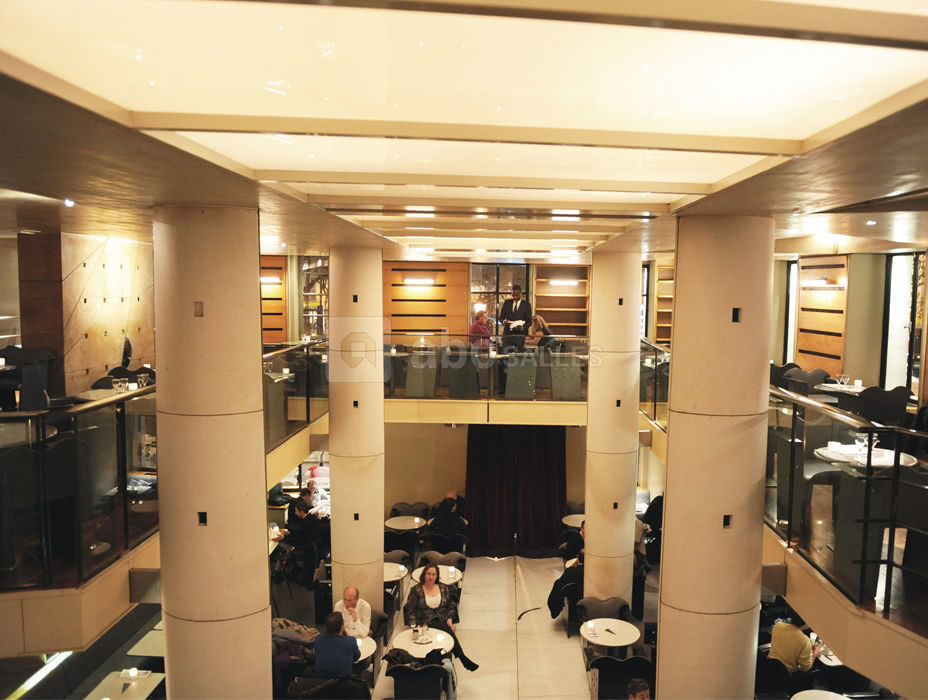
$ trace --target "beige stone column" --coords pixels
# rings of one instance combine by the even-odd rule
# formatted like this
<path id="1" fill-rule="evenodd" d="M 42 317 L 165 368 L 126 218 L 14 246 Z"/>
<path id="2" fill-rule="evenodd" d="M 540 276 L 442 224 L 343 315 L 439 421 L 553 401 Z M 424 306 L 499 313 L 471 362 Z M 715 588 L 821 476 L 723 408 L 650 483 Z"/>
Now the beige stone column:
<path id="1" fill-rule="evenodd" d="M 154 263 L 158 388 L 159 476 L 162 605 L 166 642 L 167 693 L 174 698 L 268 698 L 272 691 L 265 468 L 262 402 L 258 211 L 244 207 L 161 206 L 154 211 Z"/>
<path id="2" fill-rule="evenodd" d="M 590 300 L 592 321 L 588 391 L 588 415 L 585 490 L 585 554 L 584 595 L 604 599 L 618 595 L 630 603 L 632 588 L 637 459 L 638 455 L 638 411 L 641 260 L 637 252 L 593 253 Z"/>
<path id="3" fill-rule="evenodd" d="M 331 470 L 333 597 L 339 599 L 345 586 L 354 585 L 374 609 L 382 609 L 383 591 L 384 489 L 384 430 L 382 257 L 380 248 L 330 248 L 329 339 L 329 448 Z"/>
<path id="4" fill-rule="evenodd" d="M 682 217 L 678 224 L 669 406 L 668 459 L 664 505 L 658 640 L 658 695 L 662 698 L 718 698 L 753 697 L 761 575 L 769 345 L 774 239 L 773 219 L 754 217 Z"/>

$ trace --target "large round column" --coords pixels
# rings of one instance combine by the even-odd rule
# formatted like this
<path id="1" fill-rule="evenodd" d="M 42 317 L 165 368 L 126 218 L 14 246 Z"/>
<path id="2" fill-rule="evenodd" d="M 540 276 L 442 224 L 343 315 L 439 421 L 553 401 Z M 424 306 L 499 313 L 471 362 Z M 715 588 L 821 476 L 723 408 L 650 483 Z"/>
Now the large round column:
<path id="1" fill-rule="evenodd" d="M 384 425 L 382 257 L 380 248 L 330 248 L 329 339 L 329 449 L 331 471 L 333 594 L 337 600 L 346 585 L 354 585 L 374 609 L 381 609 L 383 596 L 384 488 Z"/>
<path id="2" fill-rule="evenodd" d="M 154 211 L 154 272 L 156 332 L 162 606 L 166 641 L 167 696 L 176 698 L 269 697 L 272 691 L 265 467 L 261 364 L 258 213 L 256 209 L 224 207 L 161 206 Z"/>
<path id="3" fill-rule="evenodd" d="M 591 327 L 588 391 L 587 451 L 585 485 L 585 552 L 584 595 L 604 599 L 618 595 L 631 603 L 634 556 L 636 481 L 638 442 L 639 357 L 641 261 L 639 252 L 594 253 L 591 275 Z"/>
<path id="4" fill-rule="evenodd" d="M 755 666 L 761 577 L 767 405 L 774 227 L 772 219 L 755 217 L 693 217 L 682 217 L 678 224 L 669 406 L 668 459 L 664 506 L 658 641 L 658 695 L 662 698 L 721 698 L 752 697 Z"/>

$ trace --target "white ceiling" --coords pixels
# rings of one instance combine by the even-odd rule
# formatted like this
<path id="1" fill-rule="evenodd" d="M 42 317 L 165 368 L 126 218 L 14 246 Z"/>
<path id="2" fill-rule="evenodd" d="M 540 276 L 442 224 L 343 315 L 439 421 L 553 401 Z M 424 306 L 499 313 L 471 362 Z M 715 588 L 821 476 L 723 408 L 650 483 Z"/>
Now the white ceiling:
<path id="1" fill-rule="evenodd" d="M 412 204 L 473 207 L 477 216 L 457 224 L 477 236 L 481 222 L 501 207 L 543 211 L 523 217 L 550 221 L 550 209 L 573 203 L 583 217 L 592 210 L 669 213 L 691 189 L 659 186 L 661 182 L 707 186 L 707 192 L 782 161 L 774 147 L 752 147 L 753 140 L 784 139 L 796 143 L 797 154 L 820 133 L 928 81 L 928 52 L 841 43 L 576 22 L 258 2 L 203 2 L 196 0 L 0 0 L 0 51 L 132 113 L 172 113 L 182 125 L 185 115 L 206 115 L 193 130 L 177 127 L 177 134 L 250 171 L 294 171 L 293 177 L 280 177 L 295 196 L 339 207 Z M 395 138 L 279 133 L 279 117 L 326 119 L 349 126 L 359 120 L 406 124 L 407 130 L 429 133 L 429 124 L 490 126 L 487 137 Z M 810 0 L 803 4 L 928 15 L 926 0 Z M 541 185 L 446 186 L 441 177 L 536 178 Z M 543 144 L 526 131 L 526 143 L 503 143 L 493 137 L 493 127 L 550 129 Z M 602 147 L 605 132 L 634 134 L 635 148 Z M 689 151 L 658 148 L 666 135 L 694 135 Z M 230 133 L 228 116 L 255 116 L 249 133 Z M 605 191 L 602 182 L 636 182 L 635 191 Z M 558 135 L 575 144 L 581 130 L 590 130 L 589 145 L 558 145 Z M 436 185 L 403 183 L 403 175 L 433 177 Z M 719 137 L 744 138 L 744 148 L 722 148 Z M 367 173 L 363 185 L 338 173 Z M 351 213 L 352 218 L 377 231 L 378 223 Z M 628 221 L 616 220 L 614 231 L 628 230 Z M 840 130 L 814 141 L 814 146 L 841 134 Z M 554 221 L 546 237 L 558 237 Z M 587 188 L 575 180 L 597 181 Z M 472 248 L 487 247 L 482 237 Z"/>

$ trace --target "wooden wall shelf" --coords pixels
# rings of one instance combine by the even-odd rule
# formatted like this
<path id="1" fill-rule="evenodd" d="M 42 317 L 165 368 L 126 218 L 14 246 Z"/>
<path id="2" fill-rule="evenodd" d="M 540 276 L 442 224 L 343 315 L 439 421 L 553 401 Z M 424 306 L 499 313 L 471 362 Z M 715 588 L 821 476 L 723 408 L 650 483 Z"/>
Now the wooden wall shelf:
<path id="1" fill-rule="evenodd" d="M 589 327 L 589 295 L 590 267 L 585 265 L 570 265 L 536 264 L 534 268 L 533 299 L 533 311 L 544 318 L 548 325 L 556 335 L 575 336 L 587 336 Z M 569 280 L 577 283 L 565 285 L 552 283 L 561 280 Z"/>
<path id="2" fill-rule="evenodd" d="M 655 311 L 655 323 L 654 342 L 670 348 L 672 340 L 673 310 L 675 266 L 657 266 L 656 287 L 655 298 L 656 302 Z"/>

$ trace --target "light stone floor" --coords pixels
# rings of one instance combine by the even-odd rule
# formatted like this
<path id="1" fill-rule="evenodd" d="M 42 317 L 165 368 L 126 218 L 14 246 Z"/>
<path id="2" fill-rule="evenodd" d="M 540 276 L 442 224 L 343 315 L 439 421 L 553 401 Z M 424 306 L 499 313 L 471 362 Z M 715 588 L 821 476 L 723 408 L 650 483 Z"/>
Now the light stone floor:
<path id="1" fill-rule="evenodd" d="M 556 620 L 551 619 L 546 602 L 552 583 L 564 571 L 560 558 L 536 559 L 510 557 L 505 559 L 475 558 L 468 560 L 459 612 L 461 621 L 456 627 L 463 649 L 480 667 L 475 673 L 467 672 L 455 661 L 458 682 L 457 696 L 460 700 L 520 698 L 578 699 L 591 697 L 579 635 L 567 638 L 565 629 L 566 611 Z M 372 696 L 376 700 L 393 697 L 393 679 L 386 676 L 384 663 Z M 394 634 L 406 628 L 399 624 Z"/>

